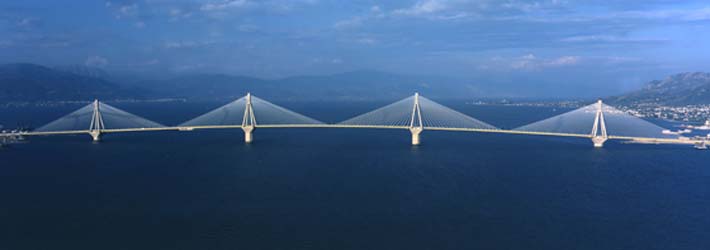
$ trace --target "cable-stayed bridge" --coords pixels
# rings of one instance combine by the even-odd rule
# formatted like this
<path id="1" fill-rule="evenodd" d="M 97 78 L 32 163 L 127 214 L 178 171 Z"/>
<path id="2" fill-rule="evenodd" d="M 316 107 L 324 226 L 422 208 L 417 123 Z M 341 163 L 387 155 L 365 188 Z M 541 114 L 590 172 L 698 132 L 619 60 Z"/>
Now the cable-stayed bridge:
<path id="1" fill-rule="evenodd" d="M 544 136 L 573 137 L 590 139 L 595 147 L 602 147 L 607 140 L 622 140 L 641 143 L 649 143 L 692 144 L 703 147 L 710 143 L 707 139 L 680 137 L 664 134 L 662 127 L 614 108 L 599 101 L 584 107 L 540 121 L 512 129 L 502 129 L 442 105 L 415 93 L 414 95 L 377 109 L 335 124 L 327 124 L 279 106 L 249 94 L 230 103 L 176 126 L 166 126 L 129 113 L 96 100 L 90 104 L 33 131 L 4 134 L 4 136 L 32 136 L 49 135 L 88 134 L 97 142 L 103 134 L 134 132 L 161 131 L 189 131 L 205 129 L 240 129 L 244 131 L 246 143 L 252 142 L 255 129 L 282 128 L 352 128 L 375 129 L 401 129 L 410 131 L 413 146 L 420 144 L 420 134 L 426 130 L 489 133 Z"/>

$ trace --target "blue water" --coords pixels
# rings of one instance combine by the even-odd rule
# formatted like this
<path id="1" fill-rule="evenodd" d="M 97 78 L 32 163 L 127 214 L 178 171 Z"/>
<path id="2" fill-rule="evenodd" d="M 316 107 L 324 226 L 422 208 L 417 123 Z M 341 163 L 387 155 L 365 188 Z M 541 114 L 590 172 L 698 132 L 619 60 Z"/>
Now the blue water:
<path id="1" fill-rule="evenodd" d="M 710 249 L 710 152 L 695 150 L 688 146 L 660 145 L 632 145 L 608 142 L 603 149 L 594 149 L 589 141 L 583 139 L 424 131 L 420 147 L 410 146 L 409 132 L 391 130 L 301 129 L 256 129 L 254 144 L 245 145 L 240 130 L 140 133 L 106 135 L 101 143 L 92 143 L 89 136 L 32 137 L 30 142 L 0 149 L 0 249 L 556 249 Z M 563 112 L 549 108 L 470 106 L 453 101 L 445 104 L 495 125 L 510 128 Z M 219 105 L 214 103 L 114 104 L 120 108 L 166 124 L 177 124 Z M 278 103 L 326 122 L 338 121 L 371 109 L 383 103 Z M 0 109 L 0 124 L 29 123 L 38 126 L 77 107 L 60 107 Z"/>

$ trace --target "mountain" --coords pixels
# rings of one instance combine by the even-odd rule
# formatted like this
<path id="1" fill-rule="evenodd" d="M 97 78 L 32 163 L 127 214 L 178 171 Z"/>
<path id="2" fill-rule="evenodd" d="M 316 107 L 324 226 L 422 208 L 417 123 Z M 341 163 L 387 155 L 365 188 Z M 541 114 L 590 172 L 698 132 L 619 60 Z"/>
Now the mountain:
<path id="1" fill-rule="evenodd" d="M 466 98 L 480 95 L 475 85 L 465 83 L 459 80 L 432 76 L 407 76 L 376 71 L 354 71 L 350 72 L 321 76 L 299 76 L 268 80 L 243 76 L 235 76 L 220 74 L 201 74 L 182 76 L 166 80 L 148 81 L 138 82 L 135 86 L 149 89 L 154 92 L 163 94 L 167 97 L 182 97 L 192 99 L 229 99 L 242 96 L 247 92 L 251 92 L 258 96 L 271 99 L 298 100 L 390 100 L 412 95 L 416 90 L 429 97 Z"/>
<path id="2" fill-rule="evenodd" d="M 89 77 L 33 64 L 7 64 L 5 65 L 0 65 L 0 101 L 62 101 L 91 100 L 95 98 L 104 99 L 139 99 L 145 96 L 135 89 L 129 89 L 105 80 L 93 77 Z"/>
<path id="3" fill-rule="evenodd" d="M 157 80 L 144 80 L 115 82 L 117 78 L 109 77 L 108 73 L 100 69 L 81 66 L 68 66 L 51 68 L 33 64 L 0 64 L 0 102 L 17 101 L 65 101 L 88 100 L 96 98 L 107 100 L 118 99 L 171 98 L 184 98 L 194 100 L 226 100 L 238 98 L 249 92 L 265 98 L 284 100 L 392 100 L 408 96 L 417 91 L 430 98 L 469 98 L 481 95 L 477 86 L 461 80 L 432 76 L 409 76 L 366 70 L 319 76 L 299 76 L 276 79 L 263 79 L 251 77 L 220 74 L 192 74 Z"/>
<path id="4" fill-rule="evenodd" d="M 655 80 L 646 84 L 642 89 L 622 95 L 609 98 L 606 102 L 627 105 L 636 105 L 653 104 L 671 106 L 689 105 L 698 104 L 710 104 L 710 73 L 696 72 L 689 72 L 672 75 L 662 80 Z"/>
<path id="5" fill-rule="evenodd" d="M 57 66 L 53 68 L 56 70 L 74 74 L 87 77 L 107 80 L 109 79 L 109 75 L 107 72 L 100 68 L 81 65 L 68 65 L 64 66 Z"/>
<path id="6" fill-rule="evenodd" d="M 192 99 L 232 99 L 243 96 L 248 91 L 253 91 L 266 88 L 268 81 L 250 77 L 219 74 L 196 74 L 192 75 L 186 75 L 172 78 L 165 80 L 158 80 L 140 81 L 135 83 L 131 83 L 131 86 L 147 89 L 163 97 L 175 98 L 176 97 Z"/>

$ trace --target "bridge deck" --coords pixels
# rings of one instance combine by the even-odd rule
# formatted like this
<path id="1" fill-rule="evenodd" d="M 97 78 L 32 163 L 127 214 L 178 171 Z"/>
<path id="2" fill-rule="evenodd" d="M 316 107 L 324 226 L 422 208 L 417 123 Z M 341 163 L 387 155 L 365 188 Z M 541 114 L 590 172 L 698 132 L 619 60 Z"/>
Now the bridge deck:
<path id="1" fill-rule="evenodd" d="M 570 137 L 585 138 L 591 138 L 591 135 L 587 134 L 559 133 L 496 129 L 457 128 L 437 127 L 423 127 L 424 130 L 439 131 L 467 132 L 490 133 L 541 136 Z M 277 128 L 341 128 L 364 129 L 396 129 L 409 130 L 408 126 L 363 125 L 323 124 L 280 124 L 276 125 L 256 125 L 255 127 L 260 129 Z M 186 131 L 212 129 L 241 129 L 241 125 L 214 125 L 210 126 L 179 126 L 151 128 L 115 129 L 107 129 L 100 131 L 103 133 L 118 133 L 141 132 L 166 131 Z M 626 140 L 647 143 L 690 144 L 701 142 L 701 140 L 685 139 L 652 138 L 642 137 L 616 136 L 610 135 L 607 139 L 618 140 Z M 13 133 L 4 134 L 1 136 L 36 136 L 59 135 L 84 134 L 88 134 L 90 130 L 74 130 L 70 131 L 32 132 Z"/>

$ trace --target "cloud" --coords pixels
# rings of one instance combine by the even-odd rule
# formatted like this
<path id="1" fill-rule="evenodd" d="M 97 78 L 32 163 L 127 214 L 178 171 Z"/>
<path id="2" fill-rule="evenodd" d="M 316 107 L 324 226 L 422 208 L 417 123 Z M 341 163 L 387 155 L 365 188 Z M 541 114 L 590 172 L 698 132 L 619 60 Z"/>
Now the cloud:
<path id="1" fill-rule="evenodd" d="M 104 67 L 109 64 L 109 62 L 106 58 L 99 56 L 91 56 L 86 59 L 84 64 L 87 66 L 94 67 Z"/>
<path id="2" fill-rule="evenodd" d="M 581 57 L 577 56 L 564 56 L 549 58 L 540 58 L 531 53 L 523 56 L 509 58 L 503 57 L 494 57 L 488 62 L 479 66 L 479 69 L 486 70 L 490 69 L 507 70 L 516 70 L 533 71 L 554 68 L 571 66 L 579 64 L 581 61 Z"/>
<path id="3" fill-rule="evenodd" d="M 151 10 L 144 4 L 139 4 L 139 2 L 133 1 L 110 1 L 106 3 L 106 7 L 113 12 L 114 18 L 120 20 L 124 20 L 131 25 L 136 28 L 143 28 L 147 26 L 147 21 L 152 15 Z"/>
<path id="4" fill-rule="evenodd" d="M 16 23 L 17 27 L 24 28 L 28 28 L 36 26 L 40 23 L 40 19 L 36 18 L 28 17 L 26 17 L 21 19 Z"/>
<path id="5" fill-rule="evenodd" d="M 669 41 L 668 39 L 648 38 L 631 38 L 623 37 L 608 35 L 586 35 L 584 36 L 576 36 L 568 37 L 561 39 L 562 42 L 579 43 L 583 43 L 587 42 L 594 43 L 654 43 L 665 42 Z"/>
<path id="6" fill-rule="evenodd" d="M 386 17 L 386 14 L 382 12 L 381 6 L 375 5 L 371 6 L 369 12 L 343 20 L 338 21 L 332 26 L 336 29 L 346 29 L 361 26 L 364 22 L 375 19 L 381 19 Z"/>
<path id="7" fill-rule="evenodd" d="M 428 14 L 445 10 L 449 7 L 445 1 L 437 0 L 426 0 L 424 1 L 420 1 L 416 3 L 412 6 L 407 8 L 397 9 L 393 11 L 394 14 L 415 16 L 424 14 Z"/>
<path id="8" fill-rule="evenodd" d="M 612 64 L 631 63 L 640 62 L 644 60 L 642 58 L 634 57 L 614 56 L 605 56 L 607 57 L 602 57 L 603 61 L 608 64 Z"/>
<path id="9" fill-rule="evenodd" d="M 369 45 L 373 45 L 378 43 L 379 42 L 375 39 L 370 37 L 365 37 L 355 40 L 359 43 Z"/>
<path id="10" fill-rule="evenodd" d="M 183 72 L 196 71 L 204 68 L 208 66 L 207 65 L 203 63 L 198 63 L 194 64 L 187 64 L 177 65 L 172 67 L 171 70 L 175 72 Z"/>
<path id="11" fill-rule="evenodd" d="M 136 3 L 132 3 L 132 4 L 121 5 L 111 4 L 107 4 L 107 7 L 110 7 L 114 9 L 115 13 L 115 15 L 114 15 L 116 19 L 120 19 L 128 17 L 133 17 L 137 16 L 139 9 L 138 5 Z"/>
<path id="12" fill-rule="evenodd" d="M 168 13 L 170 17 L 169 21 L 175 21 L 183 19 L 187 19 L 191 17 L 192 17 L 193 13 L 189 11 L 186 11 L 180 8 L 175 7 L 171 7 L 168 11 Z"/>
<path id="13" fill-rule="evenodd" d="M 150 60 L 142 61 L 138 62 L 131 65 L 129 66 L 140 66 L 138 67 L 150 66 L 160 64 L 160 60 L 156 59 L 148 59 Z"/>
<path id="14" fill-rule="evenodd" d="M 521 0 L 510 0 L 506 1 L 492 0 L 420 0 L 413 5 L 392 11 L 392 15 L 399 16 L 418 17 L 436 20 L 455 20 L 467 18 L 478 20 L 482 19 L 495 20 L 502 20 L 516 18 L 531 14 L 540 14 L 560 9 L 567 1 L 555 0 L 529 1 Z"/>
<path id="15" fill-rule="evenodd" d="M 250 1 L 246 0 L 230 0 L 228 1 L 212 2 L 201 5 L 200 10 L 209 12 L 210 11 L 222 11 L 235 8 L 240 8 L 247 7 L 252 4 Z"/>
<path id="16" fill-rule="evenodd" d="M 251 24 L 242 24 L 237 27 L 238 30 L 242 32 L 255 32 L 259 30 L 260 29 L 259 26 Z"/>
<path id="17" fill-rule="evenodd" d="M 646 10 L 639 10 L 616 12 L 609 14 L 599 16 L 605 18 L 645 19 L 671 19 L 683 21 L 701 21 L 710 20 L 710 7 L 705 7 L 703 8 L 679 9 Z"/>
<path id="18" fill-rule="evenodd" d="M 202 41 L 173 41 L 171 42 L 166 42 L 163 47 L 166 49 L 187 49 L 205 47 L 214 44 L 214 42 Z"/>
<path id="19" fill-rule="evenodd" d="M 336 22 L 333 26 L 334 28 L 339 29 L 344 29 L 356 27 L 362 25 L 366 18 L 361 16 L 357 16 L 349 19 L 341 20 Z"/>
<path id="20" fill-rule="evenodd" d="M 547 61 L 542 64 L 545 67 L 554 67 L 563 66 L 574 65 L 578 63 L 580 59 L 578 56 L 564 56 L 556 58 L 555 58 L 551 60 Z"/>
<path id="21" fill-rule="evenodd" d="M 344 61 L 340 58 L 324 58 L 319 57 L 311 59 L 311 63 L 316 64 L 331 64 L 335 65 L 342 64 Z"/>

